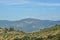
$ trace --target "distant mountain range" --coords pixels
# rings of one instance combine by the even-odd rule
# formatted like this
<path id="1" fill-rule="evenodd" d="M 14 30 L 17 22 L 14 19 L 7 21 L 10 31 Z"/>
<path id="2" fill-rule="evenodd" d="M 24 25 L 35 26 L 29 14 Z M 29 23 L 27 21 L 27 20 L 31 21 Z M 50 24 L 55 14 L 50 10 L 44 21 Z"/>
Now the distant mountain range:
<path id="1" fill-rule="evenodd" d="M 10 21 L 4 20 L 0 20 L 0 27 L 4 28 L 7 27 L 8 28 L 13 27 L 18 30 L 21 30 L 26 32 L 30 32 L 37 31 L 41 29 L 50 27 L 57 24 L 60 24 L 60 21 L 55 21 L 47 20 L 43 20 L 31 18 L 25 18 L 27 19 L 23 19 L 18 21 Z"/>

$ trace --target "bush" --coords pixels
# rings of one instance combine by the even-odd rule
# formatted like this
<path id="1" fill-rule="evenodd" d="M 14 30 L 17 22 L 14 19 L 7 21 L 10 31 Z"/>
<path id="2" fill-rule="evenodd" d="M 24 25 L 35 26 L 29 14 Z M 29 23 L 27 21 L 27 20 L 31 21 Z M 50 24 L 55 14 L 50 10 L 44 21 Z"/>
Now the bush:
<path id="1" fill-rule="evenodd" d="M 43 40 L 43 38 L 37 38 L 34 40 Z"/>
<path id="2" fill-rule="evenodd" d="M 23 40 L 17 37 L 13 40 Z"/>
<path id="3" fill-rule="evenodd" d="M 25 40 L 29 40 L 31 39 L 27 36 L 25 36 L 21 39 Z"/>
<path id="4" fill-rule="evenodd" d="M 52 35 L 48 35 L 48 39 L 52 39 L 54 37 Z"/>

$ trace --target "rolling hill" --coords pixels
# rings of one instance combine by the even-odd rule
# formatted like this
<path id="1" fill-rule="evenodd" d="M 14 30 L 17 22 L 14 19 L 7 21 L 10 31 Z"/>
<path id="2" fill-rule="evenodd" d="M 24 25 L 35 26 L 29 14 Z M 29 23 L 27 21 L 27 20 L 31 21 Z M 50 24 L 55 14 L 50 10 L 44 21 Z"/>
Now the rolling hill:
<path id="1" fill-rule="evenodd" d="M 5 27 L 8 28 L 13 27 L 18 30 L 21 30 L 26 32 L 30 32 L 37 31 L 41 29 L 47 28 L 57 24 L 60 24 L 60 21 L 55 21 L 47 20 L 43 20 L 31 18 L 27 18 L 25 19 L 24 19 L 16 21 L 12 21 L 4 20 L 0 20 L 0 27 L 5 28 Z"/>

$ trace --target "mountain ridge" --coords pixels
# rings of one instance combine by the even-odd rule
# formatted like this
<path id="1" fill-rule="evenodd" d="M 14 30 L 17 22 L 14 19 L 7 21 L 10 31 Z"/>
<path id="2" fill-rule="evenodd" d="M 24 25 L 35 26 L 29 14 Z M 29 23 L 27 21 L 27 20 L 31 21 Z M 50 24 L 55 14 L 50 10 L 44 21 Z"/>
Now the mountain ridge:
<path id="1" fill-rule="evenodd" d="M 8 27 L 13 27 L 18 30 L 21 30 L 27 32 L 31 32 L 39 30 L 45 28 L 47 28 L 54 25 L 59 24 L 60 24 L 60 21 L 55 21 L 47 20 L 43 20 L 31 18 L 28 18 L 24 19 L 16 21 L 10 21 L 4 20 L 0 20 L 0 27 L 4 27 L 3 28 L 5 27 L 10 28 Z"/>

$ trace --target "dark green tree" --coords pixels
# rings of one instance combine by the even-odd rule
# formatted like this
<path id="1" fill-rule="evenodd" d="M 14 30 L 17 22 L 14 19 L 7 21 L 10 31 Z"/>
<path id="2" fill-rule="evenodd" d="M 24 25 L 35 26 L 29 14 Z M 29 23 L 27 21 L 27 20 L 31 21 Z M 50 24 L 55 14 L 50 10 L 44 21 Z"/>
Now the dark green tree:
<path id="1" fill-rule="evenodd" d="M 4 33 L 7 33 L 8 32 L 8 28 L 5 28 Z"/>
<path id="2" fill-rule="evenodd" d="M 10 27 L 9 30 L 10 31 L 15 31 L 14 27 Z"/>

